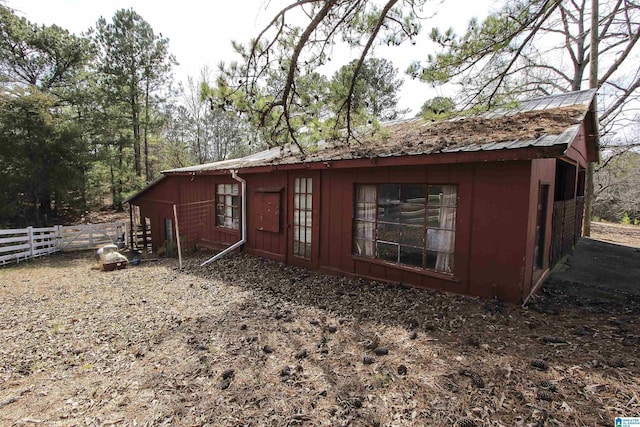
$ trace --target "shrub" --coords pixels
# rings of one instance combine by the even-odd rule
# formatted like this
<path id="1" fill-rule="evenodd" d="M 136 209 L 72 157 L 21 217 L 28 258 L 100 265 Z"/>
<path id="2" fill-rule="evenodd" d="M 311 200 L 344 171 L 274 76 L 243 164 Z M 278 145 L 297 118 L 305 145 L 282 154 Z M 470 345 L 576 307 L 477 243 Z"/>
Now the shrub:
<path id="1" fill-rule="evenodd" d="M 627 212 L 624 212 L 624 214 L 620 222 L 621 222 L 621 224 L 629 225 L 631 224 L 631 220 Z"/>

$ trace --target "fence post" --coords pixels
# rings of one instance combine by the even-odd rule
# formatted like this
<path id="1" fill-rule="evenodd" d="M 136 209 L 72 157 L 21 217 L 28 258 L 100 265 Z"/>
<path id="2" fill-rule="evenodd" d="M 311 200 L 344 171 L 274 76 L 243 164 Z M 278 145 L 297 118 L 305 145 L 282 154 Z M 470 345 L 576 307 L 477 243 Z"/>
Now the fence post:
<path id="1" fill-rule="evenodd" d="M 33 232 L 33 228 L 34 227 L 31 226 L 27 227 L 27 233 L 29 244 L 29 258 L 33 258 L 34 254 L 34 249 Z"/>
<path id="2" fill-rule="evenodd" d="M 93 224 L 89 224 L 89 244 L 92 248 L 94 246 L 93 233 Z"/>
<path id="3" fill-rule="evenodd" d="M 58 239 L 58 250 L 62 252 L 63 251 L 64 251 L 65 242 L 64 239 L 65 233 L 65 229 L 64 225 L 61 225 L 58 231 L 59 234 Z"/>
<path id="4" fill-rule="evenodd" d="M 119 239 L 123 239 L 123 243 L 126 244 L 126 233 L 123 233 L 123 227 L 124 223 L 120 222 L 117 222 L 116 225 L 116 242 L 120 241 L 119 240 Z"/>
<path id="5" fill-rule="evenodd" d="M 53 251 L 51 252 L 57 252 L 61 250 L 60 248 L 61 236 L 61 231 L 62 225 L 57 225 L 56 227 L 55 225 L 54 235 L 55 243 L 53 247 Z"/>

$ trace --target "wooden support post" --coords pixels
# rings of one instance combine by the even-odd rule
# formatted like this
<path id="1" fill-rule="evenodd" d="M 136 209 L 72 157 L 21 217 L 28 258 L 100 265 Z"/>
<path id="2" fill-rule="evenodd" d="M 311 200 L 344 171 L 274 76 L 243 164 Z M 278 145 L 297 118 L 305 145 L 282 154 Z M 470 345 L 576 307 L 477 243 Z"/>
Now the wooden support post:
<path id="1" fill-rule="evenodd" d="M 143 236 L 143 250 L 146 254 L 147 250 L 147 228 L 146 217 L 145 217 L 141 215 L 142 234 Z"/>
<path id="2" fill-rule="evenodd" d="M 182 263 L 182 257 L 180 239 L 179 223 L 178 222 L 177 208 L 175 204 L 174 203 L 173 208 L 174 215 L 176 234 L 176 239 L 178 252 L 179 262 L 179 267 L 181 270 L 183 266 Z"/>
<path id="3" fill-rule="evenodd" d="M 130 202 L 129 205 L 129 214 L 130 218 L 129 229 L 129 241 L 130 247 L 133 251 L 134 247 L 134 240 L 135 228 L 133 210 L 133 206 Z"/>

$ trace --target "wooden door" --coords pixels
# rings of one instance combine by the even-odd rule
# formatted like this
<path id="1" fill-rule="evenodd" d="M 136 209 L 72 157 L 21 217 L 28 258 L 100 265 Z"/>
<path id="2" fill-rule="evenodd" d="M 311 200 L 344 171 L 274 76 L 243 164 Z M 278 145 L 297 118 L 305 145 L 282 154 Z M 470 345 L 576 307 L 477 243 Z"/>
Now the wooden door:
<path id="1" fill-rule="evenodd" d="M 313 269 L 317 269 L 319 250 L 320 174 L 314 171 L 309 171 L 305 173 L 291 175 L 289 184 L 290 192 L 288 223 L 289 228 L 288 239 L 288 259 L 290 263 Z"/>

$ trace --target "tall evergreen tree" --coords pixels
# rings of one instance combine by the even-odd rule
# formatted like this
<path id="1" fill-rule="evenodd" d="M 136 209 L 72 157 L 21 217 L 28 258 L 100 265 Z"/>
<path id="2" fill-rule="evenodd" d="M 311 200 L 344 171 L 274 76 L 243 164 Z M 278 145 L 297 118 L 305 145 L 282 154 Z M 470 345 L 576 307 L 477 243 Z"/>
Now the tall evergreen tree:
<path id="1" fill-rule="evenodd" d="M 39 26 L 15 15 L 13 11 L 0 4 L 0 180 L 3 184 L 0 188 L 0 221 L 11 224 L 34 225 L 49 223 L 69 209 L 82 209 L 84 205 L 84 186 L 88 154 L 78 121 L 74 103 L 77 98 L 78 78 L 91 56 L 88 42 L 56 26 Z"/>
<path id="2" fill-rule="evenodd" d="M 405 112 L 398 109 L 398 92 L 404 81 L 398 77 L 398 71 L 391 62 L 385 59 L 372 57 L 365 60 L 361 67 L 351 99 L 351 105 L 353 110 L 374 118 L 382 120 L 396 119 Z M 333 76 L 331 80 L 329 97 L 335 111 L 339 113 L 341 108 L 345 106 L 349 95 L 351 83 L 358 61 L 355 60 L 340 68 Z"/>
<path id="3" fill-rule="evenodd" d="M 110 110 L 116 115 L 112 118 L 119 121 L 119 115 L 126 114 L 130 141 L 134 154 L 134 167 L 136 176 L 142 177 L 147 181 L 153 180 L 149 154 L 149 136 L 151 129 L 153 115 L 152 111 L 162 99 L 160 91 L 170 79 L 172 66 L 176 63 L 175 58 L 168 51 L 169 40 L 154 32 L 150 25 L 138 14 L 131 9 L 117 11 L 109 23 L 104 17 L 98 20 L 95 31 L 91 31 L 92 38 L 98 50 L 98 58 L 97 71 L 100 76 L 99 86 L 105 104 L 104 111 Z"/>

